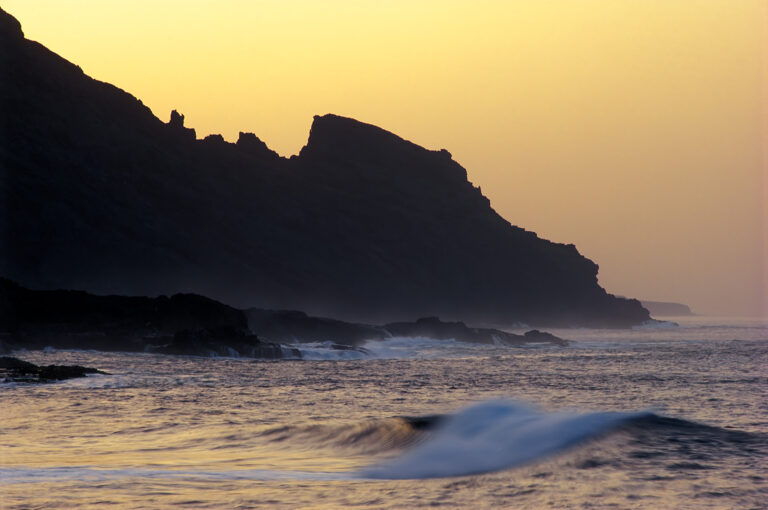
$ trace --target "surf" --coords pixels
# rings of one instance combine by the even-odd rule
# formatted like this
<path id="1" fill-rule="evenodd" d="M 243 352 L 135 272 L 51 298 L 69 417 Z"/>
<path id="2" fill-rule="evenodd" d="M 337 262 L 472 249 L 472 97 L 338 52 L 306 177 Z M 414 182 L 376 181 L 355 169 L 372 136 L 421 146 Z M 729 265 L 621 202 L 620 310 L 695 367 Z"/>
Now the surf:
<path id="1" fill-rule="evenodd" d="M 365 468 L 358 473 L 364 478 L 395 479 L 411 479 L 445 477 L 470 475 L 517 467 L 549 457 L 636 419 L 652 416 L 651 412 L 543 412 L 530 405 L 507 400 L 494 400 L 472 405 L 442 420 L 430 437 L 398 457 Z"/>

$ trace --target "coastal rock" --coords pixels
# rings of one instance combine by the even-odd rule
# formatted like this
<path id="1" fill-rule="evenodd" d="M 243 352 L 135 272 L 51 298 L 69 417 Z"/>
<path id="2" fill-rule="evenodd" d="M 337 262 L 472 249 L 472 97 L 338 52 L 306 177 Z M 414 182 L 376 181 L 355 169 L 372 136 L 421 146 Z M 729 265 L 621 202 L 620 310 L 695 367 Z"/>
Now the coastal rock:
<path id="1" fill-rule="evenodd" d="M 80 291 L 63 290 L 37 291 L 24 288 L 13 282 L 0 277 L 0 354 L 19 349 L 42 349 L 46 347 L 65 349 L 90 349 L 106 351 L 147 352 L 177 355 L 249 357 L 269 359 L 303 358 L 297 344 L 322 343 L 326 349 L 353 350 L 365 355 L 370 354 L 362 345 L 368 340 L 384 340 L 393 336 L 450 339 L 465 342 L 516 346 L 534 343 L 565 345 L 566 341 L 547 333 L 533 330 L 522 336 L 491 328 L 472 328 L 461 322 L 444 322 L 435 317 L 423 318 L 413 322 L 392 323 L 380 326 L 346 322 L 334 319 L 308 316 L 305 312 L 252 309 L 242 311 L 202 296 L 187 294 L 156 298 L 119 296 L 99 296 Z"/>
<path id="2" fill-rule="evenodd" d="M 350 323 L 329 318 L 311 317 L 300 311 L 249 309 L 245 311 L 249 328 L 267 340 L 284 343 L 306 343 L 331 341 L 340 346 L 360 346 L 368 340 L 375 340 L 385 338 L 386 334 L 381 328 L 364 324 Z"/>
<path id="3" fill-rule="evenodd" d="M 339 320 L 308 316 L 305 312 L 250 309 L 245 311 L 250 328 L 271 341 L 294 344 L 332 341 L 341 348 L 358 347 L 370 340 L 384 340 L 393 336 L 414 338 L 418 337 L 444 340 L 451 339 L 463 342 L 517 346 L 535 343 L 546 343 L 554 345 L 567 345 L 568 341 L 548 333 L 535 330 L 529 331 L 523 335 L 509 333 L 498 329 L 469 327 L 464 322 L 444 322 L 436 317 L 421 318 L 413 322 L 390 323 L 381 326 L 343 322 Z"/>
<path id="4" fill-rule="evenodd" d="M 550 242 L 511 224 L 494 211 L 480 189 L 467 180 L 467 171 L 445 151 L 428 150 L 378 127 L 332 114 L 314 118 L 306 147 L 290 159 L 276 157 L 247 134 L 236 145 L 214 138 L 200 141 L 175 110 L 166 125 L 138 99 L 112 85 L 89 78 L 79 68 L 39 44 L 22 38 L 16 21 L 2 11 L 1 29 L 15 41 L 0 52 L 0 181 L 3 185 L 4 213 L 0 219 L 0 239 L 10 240 L 0 252 L 0 275 L 37 289 L 78 288 L 100 294 L 157 295 L 171 291 L 205 295 L 243 308 L 296 309 L 353 322 L 377 323 L 412 320 L 431 315 L 478 324 L 625 327 L 642 323 L 650 317 L 638 301 L 610 296 L 597 282 L 598 267 L 571 246 Z"/>
<path id="5" fill-rule="evenodd" d="M 184 330 L 177 332 L 169 343 L 148 349 L 152 352 L 177 355 L 246 357 L 268 359 L 301 358 L 301 353 L 298 349 L 274 343 L 260 341 L 256 335 L 249 334 L 231 327 L 223 327 L 214 329 Z"/>
<path id="6" fill-rule="evenodd" d="M 462 342 L 488 344 L 495 344 L 516 346 L 534 343 L 546 343 L 556 345 L 567 345 L 568 341 L 551 334 L 535 330 L 528 331 L 523 335 L 519 335 L 492 328 L 472 328 L 461 322 L 444 322 L 436 317 L 425 317 L 413 322 L 403 322 L 387 324 L 381 327 L 392 336 L 411 337 L 422 337 L 436 339 L 450 339 Z"/>
<path id="7" fill-rule="evenodd" d="M 13 282 L 0 277 L 0 348 L 7 352 L 17 349 L 42 349 L 46 347 L 65 349 L 92 349 L 106 351 L 146 352 L 206 356 L 238 356 L 273 359 L 286 358 L 300 358 L 301 354 L 297 349 L 259 340 L 257 336 L 249 333 L 247 320 L 243 312 L 205 297 L 191 294 L 157 297 L 98 296 L 81 291 L 60 290 L 50 291 L 37 291 L 24 288 Z"/>
<path id="8" fill-rule="evenodd" d="M 69 379 L 84 377 L 90 374 L 105 374 L 105 372 L 92 368 L 84 367 L 77 365 L 58 365 L 38 366 L 32 363 L 24 361 L 14 357 L 0 356 L 0 381 L 5 383 L 12 382 L 51 382 Z"/>

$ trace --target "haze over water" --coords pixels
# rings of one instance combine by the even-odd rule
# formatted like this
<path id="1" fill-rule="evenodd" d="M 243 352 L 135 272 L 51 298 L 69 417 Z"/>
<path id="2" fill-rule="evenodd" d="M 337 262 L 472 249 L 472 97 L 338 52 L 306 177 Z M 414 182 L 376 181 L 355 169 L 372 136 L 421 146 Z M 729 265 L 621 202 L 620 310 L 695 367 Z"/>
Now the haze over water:
<path id="1" fill-rule="evenodd" d="M 434 503 L 449 508 L 764 508 L 768 495 L 768 410 L 765 399 L 768 380 L 768 323 L 761 321 L 714 322 L 690 318 L 683 326 L 623 331 L 569 330 L 576 342 L 567 347 L 516 348 L 414 339 L 368 343 L 372 356 L 349 360 L 350 354 L 314 346 L 304 350 L 309 360 L 269 362 L 230 358 L 208 358 L 73 351 L 23 352 L 24 358 L 39 364 L 72 363 L 98 367 L 112 374 L 46 385 L 4 385 L 0 390 L 0 405 L 7 411 L 0 426 L 0 487 L 4 508 L 155 508 L 159 507 L 272 508 L 412 508 Z"/>

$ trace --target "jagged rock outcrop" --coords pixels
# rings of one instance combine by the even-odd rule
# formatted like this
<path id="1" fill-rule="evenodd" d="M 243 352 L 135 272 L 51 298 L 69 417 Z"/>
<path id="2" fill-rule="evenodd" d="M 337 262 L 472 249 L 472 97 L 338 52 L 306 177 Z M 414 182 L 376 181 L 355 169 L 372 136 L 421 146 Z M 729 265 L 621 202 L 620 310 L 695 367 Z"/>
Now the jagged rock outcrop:
<path id="1" fill-rule="evenodd" d="M 251 329 L 258 332 L 262 337 L 275 342 L 296 344 L 334 341 L 340 349 L 344 346 L 359 348 L 369 340 L 385 340 L 392 337 L 428 338 L 442 340 L 454 340 L 462 342 L 516 346 L 540 343 L 564 346 L 569 342 L 546 332 L 531 330 L 522 335 L 491 328 L 480 328 L 470 327 L 462 322 L 445 322 L 436 317 L 421 318 L 415 321 L 392 323 L 381 326 L 343 322 L 338 320 L 308 316 L 305 312 L 250 309 L 244 311 Z"/>
<path id="2" fill-rule="evenodd" d="M 429 151 L 377 127 L 334 115 L 315 117 L 307 144 L 295 158 L 279 158 L 254 136 L 243 134 L 235 145 L 215 136 L 199 141 L 175 111 L 166 125 L 135 97 L 111 85 L 91 79 L 77 67 L 37 43 L 24 39 L 17 21 L 0 10 L 0 112 L 0 198 L 3 210 L 0 219 L 0 274 L 34 288 L 80 288 L 102 294 L 155 295 L 174 292 L 195 292 L 242 307 L 304 310 L 313 314 L 376 323 L 430 316 L 473 323 L 627 326 L 649 319 L 638 301 L 616 298 L 597 285 L 597 265 L 580 255 L 574 246 L 549 242 L 502 219 L 447 151 Z"/>
<path id="3" fill-rule="evenodd" d="M 250 329 L 257 332 L 263 338 L 270 341 L 285 343 L 335 342 L 340 345 L 353 346 L 360 346 L 368 340 L 374 340 L 386 338 L 388 334 L 379 327 L 364 324 L 350 323 L 333 319 L 309 316 L 305 313 L 300 311 L 250 309 L 245 311 Z"/>
<path id="4" fill-rule="evenodd" d="M 196 139 L 196 131 L 192 128 L 188 128 L 184 126 L 184 115 L 180 114 L 176 110 L 172 110 L 168 124 L 170 132 L 184 140 L 193 141 Z M 222 142 L 224 141 L 220 134 L 218 135 Z M 210 136 L 216 136 L 215 134 Z"/>
<path id="5" fill-rule="evenodd" d="M 186 329 L 175 333 L 172 339 L 163 344 L 164 337 L 153 341 L 160 341 L 159 345 L 154 345 L 147 351 L 165 354 L 180 355 L 248 357 L 266 359 L 283 359 L 287 358 L 298 359 L 302 357 L 299 349 L 282 345 L 277 343 L 261 341 L 257 336 L 232 327 L 210 329 L 190 330 Z"/>
<path id="6" fill-rule="evenodd" d="M 556 345 L 567 345 L 568 342 L 554 335 L 536 330 L 531 330 L 522 335 L 515 334 L 491 328 L 477 328 L 469 327 L 462 322 L 445 322 L 436 317 L 425 317 L 413 322 L 403 322 L 387 324 L 381 327 L 392 336 L 413 337 L 420 337 L 445 340 L 450 339 L 463 342 L 517 346 L 535 343 L 544 343 Z"/>
<path id="7" fill-rule="evenodd" d="M 253 133 L 240 132 L 236 145 L 239 149 L 260 160 L 279 160 L 280 158 L 278 153 L 268 148 L 268 146 Z"/>

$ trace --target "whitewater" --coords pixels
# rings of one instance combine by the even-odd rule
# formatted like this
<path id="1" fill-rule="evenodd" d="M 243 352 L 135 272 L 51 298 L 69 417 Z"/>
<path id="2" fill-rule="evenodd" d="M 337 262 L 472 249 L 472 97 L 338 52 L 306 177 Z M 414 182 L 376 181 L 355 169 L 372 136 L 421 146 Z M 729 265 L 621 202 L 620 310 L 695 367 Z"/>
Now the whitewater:
<path id="1" fill-rule="evenodd" d="M 411 508 L 431 506 L 455 508 L 765 508 L 768 497 L 768 327 L 767 321 L 701 318 L 677 319 L 679 326 L 657 323 L 630 330 L 553 329 L 554 334 L 573 341 L 566 348 L 539 345 L 522 348 L 422 339 L 395 338 L 365 344 L 365 352 L 333 350 L 331 341 L 300 346 L 304 359 L 274 361 L 52 350 L 15 353 L 36 364 L 77 364 L 95 367 L 110 373 L 51 384 L 0 384 L 0 508 Z"/>

